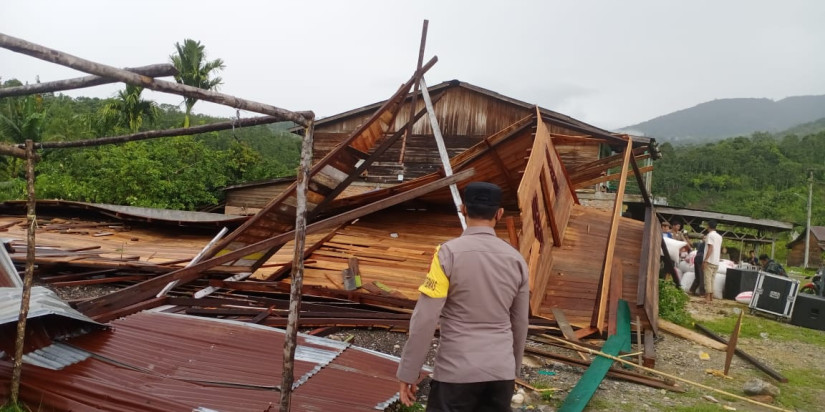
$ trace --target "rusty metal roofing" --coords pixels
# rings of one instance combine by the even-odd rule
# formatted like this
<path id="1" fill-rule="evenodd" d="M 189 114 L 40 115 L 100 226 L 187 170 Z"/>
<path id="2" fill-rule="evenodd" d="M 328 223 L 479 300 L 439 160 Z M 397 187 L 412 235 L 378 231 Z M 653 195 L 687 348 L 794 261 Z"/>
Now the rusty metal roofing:
<path id="1" fill-rule="evenodd" d="M 49 354 L 48 361 L 60 363 L 87 353 L 91 357 L 55 370 L 24 364 L 22 391 L 23 400 L 44 406 L 43 410 L 191 411 L 256 411 L 277 410 L 279 401 L 284 337 L 284 330 L 229 320 L 201 318 L 160 312 L 144 312 L 111 322 L 111 329 L 71 339 L 66 342 L 74 350 L 63 352 L 61 347 Z M 292 404 L 295 411 L 360 411 L 381 410 L 397 399 L 397 382 L 394 378 L 399 359 L 353 347 L 345 343 L 299 334 L 295 365 L 295 380 Z M 10 362 L 0 359 L 0 396 L 6 391 Z"/>

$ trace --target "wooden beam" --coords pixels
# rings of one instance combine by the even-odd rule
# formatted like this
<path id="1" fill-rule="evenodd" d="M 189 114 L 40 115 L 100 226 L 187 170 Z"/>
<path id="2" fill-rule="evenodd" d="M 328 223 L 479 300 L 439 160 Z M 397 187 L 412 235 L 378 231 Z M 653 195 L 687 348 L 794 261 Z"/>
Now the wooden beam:
<path id="1" fill-rule="evenodd" d="M 415 79 L 412 93 L 410 99 L 410 107 L 407 126 L 406 124 L 406 133 L 402 139 L 400 153 L 398 162 L 402 164 L 404 160 L 407 138 L 413 134 L 412 133 L 414 122 L 410 121 L 414 118 L 416 103 L 416 97 L 419 90 L 419 79 L 423 74 L 421 72 L 428 28 L 428 20 L 424 19 L 423 24 L 420 45 L 416 69 Z"/>
<path id="2" fill-rule="evenodd" d="M 727 347 L 726 345 L 704 336 L 696 332 L 670 322 L 663 319 L 659 319 L 659 328 L 671 334 L 693 342 L 709 348 L 721 351 L 726 351 Z"/>
<path id="3" fill-rule="evenodd" d="M 44 142 L 36 143 L 36 147 L 44 149 L 98 146 L 101 145 L 123 143 L 123 142 L 144 140 L 165 137 L 192 135 L 235 128 L 240 128 L 275 123 L 283 120 L 270 116 L 255 117 L 243 119 L 220 122 L 186 128 L 177 128 L 173 129 L 145 131 L 127 135 L 95 138 L 82 140 L 70 141 Z"/>
<path id="4" fill-rule="evenodd" d="M 176 83 L 155 79 L 125 70 L 84 59 L 14 37 L 0 33 L 0 47 L 91 74 L 116 80 L 153 90 L 170 93 L 229 106 L 237 109 L 241 109 L 272 116 L 304 126 L 308 125 L 308 119 L 314 118 L 312 111 L 294 112 L 266 104 L 238 98 L 233 96 Z"/>
<path id="5" fill-rule="evenodd" d="M 635 176 L 644 200 L 646 206 L 652 206 L 651 196 L 648 192 L 647 187 L 642 177 L 642 174 L 653 170 L 653 166 L 648 166 L 640 170 L 635 157 L 631 157 L 631 164 L 633 168 L 633 173 Z"/>
<path id="6" fill-rule="evenodd" d="M 310 220 L 315 217 L 327 207 L 332 202 L 337 198 L 340 193 L 341 193 L 371 165 L 402 136 L 405 128 L 401 128 L 383 141 L 356 169 L 331 192 L 315 207 L 314 211 L 310 213 Z M 416 114 L 410 122 L 414 123 L 427 113 L 427 109 L 423 108 Z M 435 96 L 432 103 L 435 104 L 444 96 L 444 91 Z"/>
<path id="7" fill-rule="evenodd" d="M 618 179 L 621 176 L 619 172 L 618 174 L 602 175 L 598 177 L 589 180 L 576 182 L 574 185 L 577 189 L 583 188 L 601 183 Z M 642 168 L 640 172 L 643 173 L 649 172 L 653 170 L 653 166 L 647 166 Z M 638 178 L 637 170 L 629 170 L 628 173 L 630 175 L 636 175 Z"/>
<path id="8" fill-rule="evenodd" d="M 644 367 L 653 368 L 655 367 L 656 354 L 655 349 L 655 345 L 654 332 L 650 329 L 646 329 L 645 332 L 644 342 L 643 365 Z"/>
<path id="9" fill-rule="evenodd" d="M 613 262 L 615 251 L 615 245 L 622 208 L 624 192 L 626 184 L 629 163 L 629 159 L 632 153 L 632 139 L 628 138 L 619 186 L 616 193 L 605 255 L 602 267 L 602 272 L 601 281 L 599 285 L 599 293 L 591 324 L 602 332 L 604 327 L 605 314 L 607 307 L 607 301 Z"/>
<path id="10" fill-rule="evenodd" d="M 425 80 L 422 75 L 420 82 L 422 95 L 429 117 L 434 136 L 442 164 L 445 176 L 450 177 L 453 173 L 449 156 L 436 116 L 432 102 L 429 95 L 427 85 Z M 461 210 L 462 200 L 456 184 L 451 184 L 450 191 L 456 208 L 456 212 L 463 229 L 467 229 L 467 224 L 464 215 Z"/>
<path id="11" fill-rule="evenodd" d="M 766 365 L 747 353 L 740 349 L 736 348 L 734 353 L 746 360 L 776 380 L 783 383 L 787 383 L 789 379 L 767 365 Z M 694 326 L 715 340 L 723 344 L 727 344 L 727 340 L 713 332 L 704 326 L 695 322 Z"/>
<path id="12" fill-rule="evenodd" d="M 515 223 L 515 218 L 512 216 L 506 216 L 505 219 L 506 226 L 508 231 L 508 235 L 510 243 L 514 248 L 519 249 L 519 239 Z"/>
<path id="13" fill-rule="evenodd" d="M 12 87 L 0 88 L 0 98 L 7 97 L 45 93 L 51 93 L 59 91 L 83 88 L 118 82 L 112 79 L 93 75 L 76 78 Z M 156 64 L 132 68 L 124 68 L 123 70 L 142 75 L 152 77 L 161 77 L 172 76 L 178 73 L 177 69 L 171 64 Z"/>
<path id="14" fill-rule="evenodd" d="M 78 304 L 77 310 L 87 314 L 103 313 L 147 299 L 155 295 L 164 285 L 172 281 L 180 280 L 179 284 L 185 284 L 201 277 L 203 271 L 207 270 L 257 252 L 268 250 L 273 247 L 287 243 L 294 235 L 295 230 L 292 230 L 244 247 L 223 255 L 217 256 L 194 265 L 171 272 L 98 298 L 94 298 Z M 317 233 L 325 229 L 332 228 L 366 215 L 415 198 L 447 186 L 450 184 L 468 179 L 474 175 L 474 169 L 469 169 L 459 173 L 384 199 L 311 224 L 307 226 L 307 234 Z"/>

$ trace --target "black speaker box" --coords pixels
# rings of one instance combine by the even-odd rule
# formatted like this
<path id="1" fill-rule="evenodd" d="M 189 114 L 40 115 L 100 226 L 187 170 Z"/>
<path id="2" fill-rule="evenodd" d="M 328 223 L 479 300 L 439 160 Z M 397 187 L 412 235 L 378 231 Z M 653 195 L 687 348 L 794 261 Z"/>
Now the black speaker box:
<path id="1" fill-rule="evenodd" d="M 791 320 L 791 324 L 817 330 L 825 330 L 825 298 L 810 294 L 800 294 L 797 295 Z"/>
<path id="2" fill-rule="evenodd" d="M 758 275 L 758 271 L 739 269 L 733 268 L 729 268 L 726 272 L 725 282 L 723 292 L 723 298 L 731 300 L 735 299 L 738 294 L 745 291 L 753 291 L 756 285 Z"/>

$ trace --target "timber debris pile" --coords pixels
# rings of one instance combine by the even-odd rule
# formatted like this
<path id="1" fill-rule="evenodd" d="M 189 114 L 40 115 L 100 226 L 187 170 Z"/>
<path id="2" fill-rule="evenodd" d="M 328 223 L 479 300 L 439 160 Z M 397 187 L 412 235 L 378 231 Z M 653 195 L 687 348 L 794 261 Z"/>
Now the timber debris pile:
<path id="1" fill-rule="evenodd" d="M 643 367 L 655 367 L 654 337 L 658 332 L 658 289 L 661 231 L 645 180 L 658 154 L 654 140 L 610 133 L 567 116 L 455 80 L 428 87 L 423 76 L 438 60 L 420 61 L 412 76 L 385 101 L 317 121 L 311 112 L 297 112 L 149 77 L 136 69 L 121 70 L 0 34 L 1 47 L 90 73 L 97 81 L 121 82 L 224 104 L 265 115 L 258 120 L 214 126 L 235 127 L 288 120 L 304 140 L 299 177 L 275 181 L 266 189 L 277 194 L 260 202 L 259 185 L 228 188 L 226 215 L 44 200 L 2 206 L 23 213 L 0 218 L 4 249 L 0 255 L 0 320 L 0 394 L 5 395 L 17 361 L 22 362 L 19 398 L 48 410 L 270 410 L 285 402 L 298 410 L 380 410 L 397 401 L 396 358 L 322 337 L 347 326 L 405 331 L 436 245 L 463 232 L 455 197 L 470 181 L 490 181 L 502 188 L 506 218 L 496 231 L 524 256 L 530 271 L 531 339 L 603 354 L 591 363 L 602 374 L 667 390 L 684 390 L 672 380 L 609 367 L 636 342 Z M 4 153 L 34 161 L 37 149 L 101 144 L 202 132 L 194 127 L 75 142 L 48 142 L 5 148 Z M 107 284 L 120 289 L 99 297 L 63 301 L 47 289 Z M 639 187 L 634 210 L 625 210 L 627 184 Z M 529 350 L 568 363 L 587 366 L 591 361 Z M 596 388 L 577 387 L 574 397 L 586 403 Z M 15 331 L 26 324 L 26 343 L 16 349 Z M 591 189 L 611 180 L 618 189 L 607 194 Z M 606 339 L 603 348 L 583 341 L 592 337 Z M 22 300 L 29 313 L 18 318 Z"/>

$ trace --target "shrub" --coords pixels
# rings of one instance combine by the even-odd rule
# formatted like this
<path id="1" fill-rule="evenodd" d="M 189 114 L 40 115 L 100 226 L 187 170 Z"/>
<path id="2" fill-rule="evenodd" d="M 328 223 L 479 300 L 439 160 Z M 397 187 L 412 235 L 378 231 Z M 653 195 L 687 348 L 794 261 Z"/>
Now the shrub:
<path id="1" fill-rule="evenodd" d="M 680 288 L 676 286 L 673 282 L 659 279 L 659 316 L 664 319 L 680 325 L 688 326 L 693 320 L 686 310 L 686 306 L 689 299 L 688 295 Z"/>

